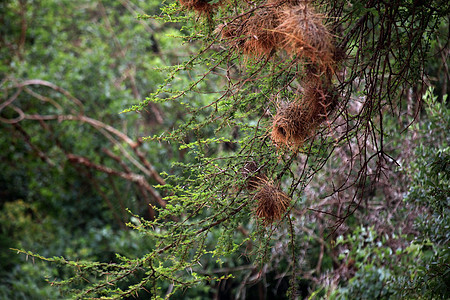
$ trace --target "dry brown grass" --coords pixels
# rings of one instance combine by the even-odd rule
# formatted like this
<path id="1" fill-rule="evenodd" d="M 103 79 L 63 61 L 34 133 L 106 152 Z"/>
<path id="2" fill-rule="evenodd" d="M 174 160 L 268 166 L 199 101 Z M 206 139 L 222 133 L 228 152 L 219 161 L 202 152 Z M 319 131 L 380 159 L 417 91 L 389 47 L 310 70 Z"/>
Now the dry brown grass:
<path id="1" fill-rule="evenodd" d="M 259 186 L 254 198 L 256 201 L 255 215 L 260 219 L 267 225 L 281 219 L 289 206 L 290 200 L 289 196 L 284 193 L 276 186 L 270 181 L 264 179 Z"/>
<path id="2" fill-rule="evenodd" d="M 279 24 L 278 17 L 278 8 L 271 6 L 263 6 L 257 10 L 254 14 L 250 16 L 246 14 L 227 24 L 223 24 L 219 26 L 218 30 L 220 30 L 222 38 L 227 41 L 230 45 L 235 47 L 247 55 L 260 56 L 270 56 L 276 49 L 281 42 L 282 35 L 274 30 Z"/>
<path id="3" fill-rule="evenodd" d="M 330 116 L 337 104 L 338 98 L 333 89 L 331 84 L 324 84 L 319 80 L 315 80 L 305 84 L 303 96 L 295 101 L 281 104 L 278 108 L 276 114 L 273 119 L 271 135 L 272 140 L 279 146 L 285 146 L 292 149 L 296 149 L 302 146 L 306 139 L 312 135 L 318 126 Z"/>
<path id="4" fill-rule="evenodd" d="M 217 7 L 219 5 L 217 4 L 210 4 L 208 0 L 179 0 L 180 4 L 184 7 L 190 10 L 193 10 L 200 14 L 206 15 L 210 15 L 212 13 L 213 9 Z"/>
<path id="5" fill-rule="evenodd" d="M 279 13 L 280 24 L 274 29 L 279 33 L 283 35 L 282 46 L 287 52 L 308 60 L 312 63 L 318 65 L 323 72 L 334 67 L 334 53 L 333 38 L 329 31 L 326 27 L 323 22 L 326 17 L 316 12 L 312 6 L 305 4 L 300 4 L 293 6 L 289 5 L 284 7 Z"/>
<path id="6" fill-rule="evenodd" d="M 334 87 L 331 83 L 325 83 L 320 80 L 314 80 L 305 84 L 304 95 L 303 97 L 308 104 L 312 107 L 313 111 L 314 119 L 314 123 L 318 124 L 327 119 L 334 110 L 338 103 L 338 96 L 336 91 Z"/>
<path id="7" fill-rule="evenodd" d="M 313 118 L 314 120 L 314 108 L 309 106 L 303 101 L 293 101 L 295 102 L 283 103 L 278 107 L 277 113 L 274 117 L 272 126 L 271 137 L 276 144 L 280 146 L 286 146 L 295 149 L 302 146 L 305 140 L 310 134 L 314 127 Z"/>
<path id="8" fill-rule="evenodd" d="M 267 180 L 267 176 L 261 171 L 259 167 L 255 162 L 251 161 L 252 162 L 247 162 L 244 166 L 242 170 L 242 174 L 246 180 L 246 188 L 250 191 L 256 190 L 258 186 L 263 182 Z"/>

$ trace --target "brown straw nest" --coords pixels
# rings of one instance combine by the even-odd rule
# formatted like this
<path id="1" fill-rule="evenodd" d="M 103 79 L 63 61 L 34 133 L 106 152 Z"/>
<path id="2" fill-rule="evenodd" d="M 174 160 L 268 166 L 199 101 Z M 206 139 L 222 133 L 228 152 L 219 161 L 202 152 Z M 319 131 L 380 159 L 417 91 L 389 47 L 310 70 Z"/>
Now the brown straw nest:
<path id="1" fill-rule="evenodd" d="M 274 117 L 272 127 L 271 137 L 275 144 L 280 146 L 284 145 L 294 149 L 302 146 L 305 140 L 311 133 L 315 125 L 313 121 L 314 117 L 314 108 L 309 106 L 304 101 L 294 101 L 296 102 L 282 103 L 278 108 L 277 113 Z"/>
<path id="2" fill-rule="evenodd" d="M 219 25 L 217 30 L 221 32 L 222 39 L 228 42 L 230 46 L 235 47 L 240 50 L 245 54 L 259 56 L 269 56 L 279 49 L 285 49 L 289 54 L 296 55 L 300 58 L 308 60 L 310 63 L 318 65 L 321 72 L 334 68 L 335 63 L 335 59 L 340 59 L 341 55 L 334 50 L 333 37 L 323 22 L 325 18 L 322 14 L 316 13 L 313 7 L 309 5 L 309 1 L 291 0 L 268 0 L 264 5 L 260 7 L 251 15 L 247 13 L 241 15 L 226 24 Z"/>
<path id="3" fill-rule="evenodd" d="M 302 98 L 294 102 L 282 103 L 278 108 L 277 113 L 274 117 L 272 125 L 271 138 L 278 146 L 286 146 L 293 149 L 301 147 L 307 138 L 311 136 L 319 125 L 324 121 L 328 119 L 328 117 L 333 111 L 337 104 L 338 100 L 337 94 L 331 85 L 325 85 L 315 82 L 308 82 L 305 87 Z"/>
<path id="4" fill-rule="evenodd" d="M 254 198 L 256 201 L 256 206 L 255 213 L 257 217 L 263 221 L 265 225 L 267 225 L 281 219 L 289 206 L 290 200 L 289 196 L 284 193 L 276 186 L 270 181 L 264 179 L 259 186 L 257 191 L 254 196 Z"/>
<path id="5" fill-rule="evenodd" d="M 305 3 L 311 1 L 309 0 L 268 0 L 267 3 L 270 4 L 279 6 L 286 5 L 297 5 L 301 3 Z"/>
<path id="6" fill-rule="evenodd" d="M 245 179 L 246 184 L 246 188 L 250 191 L 256 190 L 258 186 L 263 182 L 267 180 L 267 176 L 261 171 L 261 167 L 260 167 L 253 161 L 251 161 L 246 163 L 242 169 L 242 174 L 246 180 Z"/>
<path id="7" fill-rule="evenodd" d="M 334 86 L 330 83 L 326 84 L 322 82 L 312 81 L 306 84 L 304 91 L 304 98 L 307 103 L 312 107 L 313 111 L 313 116 L 314 122 L 316 126 L 323 121 L 327 119 L 334 110 L 338 103 L 338 95 L 336 90 Z"/>
<path id="8" fill-rule="evenodd" d="M 334 53 L 333 38 L 327 27 L 323 24 L 324 16 L 315 12 L 312 6 L 305 4 L 301 4 L 293 6 L 285 6 L 279 13 L 280 23 L 274 30 L 283 35 L 283 47 L 287 52 L 309 60 L 312 64 L 317 64 L 323 71 L 333 67 L 334 63 Z"/>
<path id="9" fill-rule="evenodd" d="M 213 1 L 209 0 L 179 0 L 180 4 L 184 7 L 190 10 L 193 10 L 200 14 L 206 15 L 210 15 L 212 13 L 213 9 L 217 7 L 219 3 L 209 3 Z"/>
<path id="10" fill-rule="evenodd" d="M 270 56 L 277 48 L 281 41 L 281 36 L 278 32 L 274 30 L 279 24 L 278 17 L 278 8 L 271 6 L 263 6 L 250 16 L 246 14 L 227 24 L 223 24 L 218 27 L 218 29 L 221 33 L 222 39 L 226 40 L 231 45 L 242 51 L 245 55 L 266 56 Z"/>

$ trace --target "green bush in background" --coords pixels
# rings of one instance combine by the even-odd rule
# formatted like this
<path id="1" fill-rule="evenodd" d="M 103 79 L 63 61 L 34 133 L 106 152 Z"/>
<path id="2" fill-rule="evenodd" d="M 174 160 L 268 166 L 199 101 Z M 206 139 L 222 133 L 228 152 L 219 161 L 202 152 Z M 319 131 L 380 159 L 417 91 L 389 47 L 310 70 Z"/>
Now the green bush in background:
<path id="1" fill-rule="evenodd" d="M 298 151 L 276 147 L 270 139 L 270 127 L 281 102 L 292 99 L 309 65 L 283 53 L 269 58 L 247 57 L 218 38 L 217 25 L 232 21 L 236 15 L 257 11 L 266 1 L 220 5 L 209 15 L 189 11 L 188 2 L 127 1 L 11 1 L 0 4 L 0 75 L 0 299 L 130 298 L 219 299 L 449 299 L 449 225 L 448 74 L 442 67 L 448 58 L 448 3 L 441 1 L 394 1 L 389 5 L 372 1 L 318 1 L 312 5 L 329 16 L 326 21 L 348 53 L 341 76 L 332 80 L 340 92 L 340 102 L 332 118 Z M 292 199 L 282 219 L 269 226 L 255 217 L 254 193 L 247 191 L 248 177 L 242 168 L 253 162 Z"/>

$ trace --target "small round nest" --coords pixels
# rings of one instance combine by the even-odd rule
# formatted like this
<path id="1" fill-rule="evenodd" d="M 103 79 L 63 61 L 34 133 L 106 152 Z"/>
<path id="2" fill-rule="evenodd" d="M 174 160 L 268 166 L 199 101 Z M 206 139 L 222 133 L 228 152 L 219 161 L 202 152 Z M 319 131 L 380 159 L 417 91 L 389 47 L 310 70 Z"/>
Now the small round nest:
<path id="1" fill-rule="evenodd" d="M 304 102 L 296 101 L 294 102 L 284 103 L 280 105 L 273 120 L 271 136 L 273 141 L 278 145 L 283 145 L 294 148 L 298 148 L 303 144 L 305 140 L 310 134 L 315 125 L 313 121 L 314 117 L 314 108 L 309 106 Z"/>
<path id="2" fill-rule="evenodd" d="M 335 89 L 331 83 L 326 84 L 320 80 L 318 81 L 314 80 L 307 83 L 304 86 L 303 96 L 298 100 L 291 102 L 283 103 L 278 107 L 277 112 L 273 119 L 271 135 L 272 140 L 279 146 L 286 146 L 295 149 L 302 146 L 305 140 L 313 134 L 317 127 L 331 115 L 338 103 L 338 96 Z"/>
<path id="3" fill-rule="evenodd" d="M 244 15 L 237 19 L 225 24 L 220 24 L 215 31 L 220 33 L 222 40 L 226 41 L 231 47 L 242 48 L 245 42 L 246 38 L 245 25 L 248 21 L 248 16 Z"/>
<path id="4" fill-rule="evenodd" d="M 257 11 L 256 14 L 249 18 L 247 25 L 246 32 L 248 37 L 243 48 L 245 54 L 252 54 L 258 56 L 264 55 L 266 56 L 271 54 L 279 44 L 281 35 L 273 30 L 279 25 L 278 18 L 278 10 L 273 7 L 264 7 Z"/>
<path id="5" fill-rule="evenodd" d="M 256 190 L 261 183 L 267 180 L 267 176 L 266 175 L 262 173 L 261 169 L 257 164 L 256 162 L 252 161 L 246 163 L 242 169 L 242 174 L 246 180 L 246 188 L 250 191 Z"/>
<path id="6" fill-rule="evenodd" d="M 254 197 L 256 201 L 256 206 L 255 213 L 257 217 L 263 221 L 263 223 L 267 225 L 281 219 L 285 213 L 288 207 L 290 202 L 290 198 L 270 181 L 265 180 L 259 187 Z"/>
<path id="7" fill-rule="evenodd" d="M 193 10 L 200 14 L 202 14 L 209 15 L 218 4 L 217 3 L 213 4 L 209 3 L 213 1 L 209 0 L 179 0 L 180 4 L 184 7 L 188 9 Z"/>
<path id="8" fill-rule="evenodd" d="M 287 6 L 279 12 L 280 23 L 275 30 L 283 35 L 283 47 L 287 52 L 309 60 L 312 64 L 317 64 L 323 71 L 333 67 L 334 62 L 334 49 L 332 36 L 329 31 L 323 23 L 325 17 L 314 10 L 313 7 L 306 4 L 300 4 L 293 6 Z"/>
<path id="9" fill-rule="evenodd" d="M 255 12 L 252 16 L 244 15 L 237 19 L 227 24 L 223 24 L 218 27 L 218 30 L 221 31 L 222 38 L 227 41 L 230 45 L 235 47 L 247 55 L 264 56 L 270 56 L 280 43 L 282 35 L 274 30 L 279 24 L 278 17 L 278 8 L 271 6 L 263 6 Z"/>

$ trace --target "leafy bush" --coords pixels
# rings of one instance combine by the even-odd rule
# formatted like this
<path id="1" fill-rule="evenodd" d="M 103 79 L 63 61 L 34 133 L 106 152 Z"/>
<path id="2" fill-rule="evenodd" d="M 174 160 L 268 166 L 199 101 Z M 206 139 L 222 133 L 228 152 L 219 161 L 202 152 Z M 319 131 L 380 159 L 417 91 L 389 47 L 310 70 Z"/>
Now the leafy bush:
<path id="1" fill-rule="evenodd" d="M 1 4 L 3 22 L 0 72 L 5 74 L 0 85 L 0 148 L 1 236 L 1 296 L 64 298 L 228 298 L 235 299 L 338 298 L 448 298 L 448 110 L 445 98 L 436 98 L 431 90 L 426 91 L 427 78 L 436 78 L 440 94 L 444 94 L 446 78 L 436 66 L 446 64 L 446 45 L 449 4 L 441 1 L 305 1 L 224 1 L 130 2 L 48 1 L 35 2 L 13 1 Z M 428 114 L 421 113 L 420 99 L 425 98 Z M 35 275 L 38 269 L 45 273 L 49 283 Z M 418 115 L 422 118 L 418 125 L 409 126 Z M 36 261 L 36 265 L 22 261 L 23 256 Z"/>

